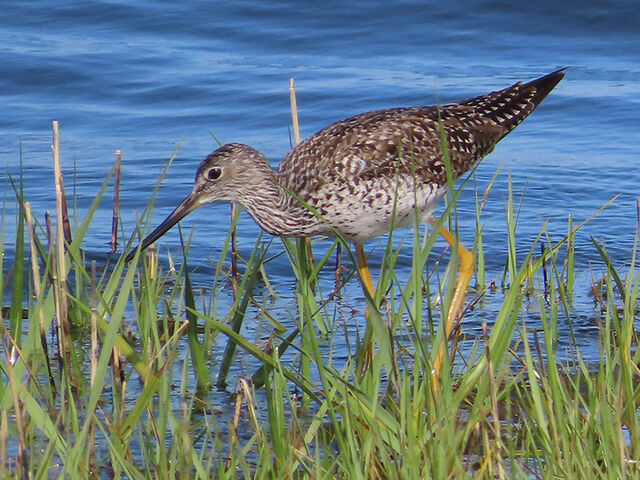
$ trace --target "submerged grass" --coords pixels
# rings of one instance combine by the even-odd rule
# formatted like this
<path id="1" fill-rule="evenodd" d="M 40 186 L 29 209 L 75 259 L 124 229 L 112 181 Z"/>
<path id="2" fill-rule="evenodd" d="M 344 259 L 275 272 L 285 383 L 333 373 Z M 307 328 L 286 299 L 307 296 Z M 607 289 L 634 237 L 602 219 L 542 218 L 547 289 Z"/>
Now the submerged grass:
<path id="1" fill-rule="evenodd" d="M 446 354 L 439 386 L 433 382 L 432 371 L 439 347 L 445 341 L 440 326 L 448 311 L 457 260 L 453 254 L 444 270 L 428 260 L 436 238 L 416 231 L 412 247 L 386 243 L 375 299 L 368 302 L 376 353 L 365 372 L 360 371 L 354 356 L 338 362 L 331 349 L 342 333 L 331 322 L 340 306 L 338 296 L 320 290 L 319 273 L 327 267 L 336 243 L 311 265 L 305 243 L 281 240 L 297 279 L 295 328 L 283 331 L 283 322 L 255 292 L 265 272 L 269 272 L 269 248 L 259 239 L 240 276 L 232 310 L 221 313 L 216 293 L 225 281 L 229 236 L 218 265 L 209 302 L 191 286 L 186 252 L 182 270 L 163 272 L 156 258 L 136 256 L 127 269 L 121 257 L 98 274 L 85 264 L 81 247 L 102 196 L 110 182 L 109 177 L 65 250 L 40 238 L 47 229 L 36 224 L 26 200 L 18 193 L 18 230 L 29 234 L 17 233 L 10 288 L 9 329 L 2 323 L 2 381 L 0 393 L 0 478 L 437 478 L 637 478 L 640 442 L 637 334 L 634 325 L 640 277 L 634 248 L 622 276 L 602 243 L 593 239 L 606 270 L 598 295 L 602 312 L 600 364 L 596 370 L 584 363 L 577 344 L 571 360 L 556 360 L 559 324 L 572 317 L 571 297 L 575 286 L 575 238 L 581 226 L 568 219 L 568 234 L 561 243 L 552 243 L 543 230 L 529 247 L 517 243 L 517 216 L 510 187 L 506 208 L 509 248 L 505 260 L 504 298 L 498 315 L 476 340 L 456 336 L 457 355 Z M 273 325 L 272 334 L 261 346 L 243 337 L 243 322 L 251 305 L 259 305 L 261 318 Z M 48 344 L 41 339 L 58 323 L 61 293 L 65 298 L 74 333 Z M 477 204 L 476 248 L 478 293 L 486 288 L 482 243 L 482 208 L 487 192 Z M 234 395 L 231 411 L 223 416 L 211 402 L 210 384 L 230 385 Z M 263 368 L 229 379 L 231 362 L 251 355 Z M 400 248 L 413 248 L 413 265 L 407 276 L 395 268 Z M 530 326 L 527 308 L 536 303 L 542 329 Z M 26 251 L 29 243 L 35 260 L 29 272 L 18 252 Z M 29 284 L 27 319 L 16 316 Z M 357 348 L 365 338 L 346 338 L 346 345 Z M 347 244 L 341 243 L 344 258 L 354 257 Z M 61 278 L 74 278 L 73 288 L 59 284 Z M 91 336 L 95 355 L 82 348 Z M 353 284 L 358 278 L 347 274 L 341 280 Z M 64 275 L 56 274 L 55 266 L 64 266 Z M 524 259 L 515 253 L 529 248 Z M 52 351 L 64 344 L 67 352 Z"/>

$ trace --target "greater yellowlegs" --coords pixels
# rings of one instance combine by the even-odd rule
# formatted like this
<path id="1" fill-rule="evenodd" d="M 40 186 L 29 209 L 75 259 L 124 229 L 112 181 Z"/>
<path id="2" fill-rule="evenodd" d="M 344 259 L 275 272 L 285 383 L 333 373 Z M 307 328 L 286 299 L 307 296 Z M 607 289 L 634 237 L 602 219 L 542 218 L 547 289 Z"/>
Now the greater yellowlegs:
<path id="1" fill-rule="evenodd" d="M 508 88 L 460 102 L 436 106 L 384 109 L 361 114 L 331 125 L 300 143 L 283 158 L 277 171 L 273 170 L 265 157 L 250 146 L 234 143 L 224 145 L 207 156 L 197 169 L 193 191 L 139 246 L 141 250 L 153 243 L 190 212 L 207 203 L 223 200 L 240 203 L 264 231 L 274 235 L 291 237 L 334 236 L 336 232 L 355 243 L 361 279 L 371 298 L 374 291 L 363 245 L 365 240 L 384 234 L 393 228 L 412 224 L 416 212 L 422 220 L 434 223 L 432 211 L 447 189 L 447 171 L 444 151 L 448 152 L 453 180 L 465 173 L 532 112 L 565 75 L 559 70 L 527 83 L 517 83 Z M 438 231 L 453 248 L 456 244 L 460 262 L 460 271 L 445 327 L 446 339 L 463 309 L 466 291 L 475 266 L 472 254 L 445 229 Z M 133 258 L 134 251 L 126 259 Z"/>

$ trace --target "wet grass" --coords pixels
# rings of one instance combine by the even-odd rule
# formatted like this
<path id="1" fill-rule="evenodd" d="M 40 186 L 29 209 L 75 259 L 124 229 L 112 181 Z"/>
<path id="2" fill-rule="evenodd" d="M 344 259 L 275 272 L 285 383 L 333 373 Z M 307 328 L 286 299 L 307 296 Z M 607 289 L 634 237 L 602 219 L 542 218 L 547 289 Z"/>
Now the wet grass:
<path id="1" fill-rule="evenodd" d="M 15 189 L 19 212 L 13 259 L 0 255 L 2 271 L 12 273 L 2 284 L 2 305 L 10 305 L 1 328 L 0 478 L 464 478 L 637 478 L 640 440 L 637 337 L 634 326 L 640 277 L 634 248 L 625 265 L 616 265 L 601 242 L 594 240 L 606 273 L 594 290 L 602 318 L 600 333 L 601 364 L 595 370 L 583 361 L 578 344 L 571 360 L 556 360 L 559 325 L 575 314 L 570 303 L 575 285 L 575 240 L 582 226 L 569 216 L 567 237 L 553 244 L 544 231 L 529 245 L 517 244 L 518 208 L 527 208 L 526 197 L 517 206 L 509 189 L 506 212 L 509 246 L 504 259 L 503 301 L 498 314 L 477 339 L 464 338 L 464 321 L 447 345 L 443 373 L 437 386 L 431 376 L 436 355 L 445 340 L 441 327 L 451 300 L 457 262 L 455 253 L 436 262 L 435 236 L 415 233 L 413 243 L 399 248 L 413 250 L 411 272 L 399 274 L 395 268 L 399 250 L 390 239 L 384 252 L 375 298 L 368 299 L 375 356 L 363 370 L 355 353 L 365 338 L 337 338 L 347 334 L 331 324 L 340 298 L 319 288 L 319 273 L 328 269 L 338 244 L 348 269 L 342 275 L 343 288 L 361 288 L 348 259 L 356 258 L 349 245 L 338 240 L 310 262 L 305 242 L 260 238 L 234 280 L 229 269 L 232 228 L 219 258 L 213 285 L 238 286 L 230 311 L 222 311 L 217 297 L 204 297 L 191 283 L 188 254 L 166 273 L 154 253 L 136 257 L 128 267 L 120 256 L 100 270 L 85 261 L 81 247 L 98 205 L 112 180 L 108 178 L 68 243 L 48 225 L 37 225 L 18 184 Z M 293 329 L 255 293 L 268 277 L 270 258 L 285 251 L 297 280 Z M 482 208 L 487 191 L 477 192 L 476 284 L 467 301 L 471 306 L 487 288 L 482 245 Z M 243 336 L 248 309 L 257 306 L 272 335 L 259 345 Z M 213 384 L 233 392 L 233 409 L 224 415 L 210 402 Z M 261 368 L 230 379 L 231 364 L 251 356 Z M 355 348 L 346 360 L 336 361 L 331 348 L 340 341 Z M 455 194 L 443 220 L 455 224 Z M 530 326 L 532 303 L 543 328 Z M 45 340 L 55 330 L 57 341 Z"/>

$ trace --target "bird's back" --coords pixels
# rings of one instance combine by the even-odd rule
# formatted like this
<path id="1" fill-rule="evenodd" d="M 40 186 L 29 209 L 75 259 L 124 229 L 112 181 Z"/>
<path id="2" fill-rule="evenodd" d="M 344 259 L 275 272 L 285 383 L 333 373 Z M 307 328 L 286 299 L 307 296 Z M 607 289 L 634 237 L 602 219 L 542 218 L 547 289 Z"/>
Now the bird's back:
<path id="1" fill-rule="evenodd" d="M 351 225 L 364 215 L 389 217 L 388 211 L 392 208 L 394 215 L 407 216 L 399 207 L 418 208 L 426 216 L 440 197 L 447 182 L 444 151 L 448 155 L 454 179 L 463 174 L 494 148 L 495 144 L 524 120 L 540 103 L 563 77 L 564 73 L 560 70 L 525 84 L 518 83 L 504 89 L 461 102 L 437 106 L 397 108 L 374 111 L 358 115 L 331 125 L 303 141 L 286 155 L 280 165 L 278 175 L 284 185 L 324 215 L 348 236 L 356 236 L 356 225 Z M 374 236 L 390 226 L 387 217 L 366 236 Z M 420 190 L 417 204 L 412 200 L 399 203 L 400 197 Z M 336 210 L 335 205 L 342 205 L 340 210 Z"/>

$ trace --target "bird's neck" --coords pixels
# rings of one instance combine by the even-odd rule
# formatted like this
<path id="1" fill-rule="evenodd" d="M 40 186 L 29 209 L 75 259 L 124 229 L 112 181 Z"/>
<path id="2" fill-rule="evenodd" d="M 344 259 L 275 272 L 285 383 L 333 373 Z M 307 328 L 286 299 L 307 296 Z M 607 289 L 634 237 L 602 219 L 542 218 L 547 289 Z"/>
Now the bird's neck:
<path id="1" fill-rule="evenodd" d="M 264 163 L 257 170 L 255 174 L 261 178 L 255 182 L 256 188 L 247 195 L 239 199 L 240 203 L 262 229 L 275 236 L 302 237 L 319 234 L 318 227 L 322 224 L 295 196 L 295 192 L 291 192 L 284 187 L 275 171 L 271 167 L 265 158 Z"/>

